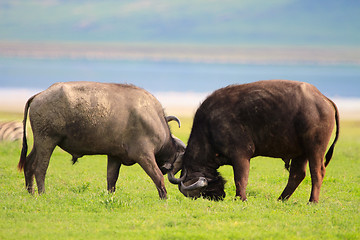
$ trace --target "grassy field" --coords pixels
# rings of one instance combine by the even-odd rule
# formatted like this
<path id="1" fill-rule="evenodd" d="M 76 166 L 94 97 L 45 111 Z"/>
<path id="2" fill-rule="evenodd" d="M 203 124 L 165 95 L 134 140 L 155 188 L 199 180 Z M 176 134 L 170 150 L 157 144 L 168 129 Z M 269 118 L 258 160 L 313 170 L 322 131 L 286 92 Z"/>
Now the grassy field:
<path id="1" fill-rule="evenodd" d="M 122 166 L 116 194 L 108 194 L 106 190 L 106 156 L 83 157 L 73 167 L 70 155 L 57 148 L 52 156 L 46 179 L 46 194 L 32 196 L 25 191 L 23 173 L 19 173 L 16 168 L 19 157 L 21 142 L 0 142 L 0 239 L 220 239 L 360 239 L 360 122 L 350 122 L 342 121 L 340 140 L 336 146 L 334 156 L 328 167 L 321 193 L 319 204 L 307 204 L 310 195 L 311 181 L 308 175 L 288 202 L 280 202 L 276 200 L 286 185 L 288 174 L 281 159 L 258 158 L 252 159 L 248 189 L 248 202 L 234 200 L 235 191 L 232 168 L 228 166 L 221 167 L 220 171 L 227 181 L 226 188 L 227 197 L 222 202 L 214 202 L 202 199 L 195 200 L 187 199 L 178 191 L 177 186 L 171 184 L 166 180 L 168 200 L 160 200 L 155 186 L 143 170 L 137 165 L 129 167 Z M 180 130 L 172 123 L 173 133 L 186 142 L 190 131 L 192 120 L 181 118 L 183 126 Z M 0 120 L 22 119 L 20 114 L 0 114 Z"/>

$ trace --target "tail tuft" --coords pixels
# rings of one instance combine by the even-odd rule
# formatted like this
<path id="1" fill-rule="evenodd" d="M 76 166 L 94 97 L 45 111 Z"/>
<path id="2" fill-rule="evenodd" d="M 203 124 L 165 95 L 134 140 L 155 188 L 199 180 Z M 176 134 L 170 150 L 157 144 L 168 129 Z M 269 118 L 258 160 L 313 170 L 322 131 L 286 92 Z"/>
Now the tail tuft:
<path id="1" fill-rule="evenodd" d="M 17 167 L 20 172 L 24 170 L 25 162 L 26 162 L 27 146 L 24 148 L 24 145 L 23 148 L 21 152 L 20 160 Z"/>
<path id="2" fill-rule="evenodd" d="M 78 159 L 77 157 L 73 156 L 72 157 L 72 161 L 73 165 L 77 163 Z"/>

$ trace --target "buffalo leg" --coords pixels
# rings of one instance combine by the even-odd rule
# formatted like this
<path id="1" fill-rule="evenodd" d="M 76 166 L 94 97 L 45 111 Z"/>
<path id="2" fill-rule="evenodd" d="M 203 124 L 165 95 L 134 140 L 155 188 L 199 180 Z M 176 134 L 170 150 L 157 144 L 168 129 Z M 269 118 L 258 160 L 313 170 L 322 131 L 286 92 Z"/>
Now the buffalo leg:
<path id="1" fill-rule="evenodd" d="M 25 166 L 24 166 L 25 184 L 26 188 L 29 193 L 34 194 L 34 185 L 33 187 L 34 179 L 34 160 L 36 157 L 36 150 L 34 147 L 31 152 L 26 158 Z"/>
<path id="2" fill-rule="evenodd" d="M 241 197 L 239 198 L 243 201 L 247 201 L 246 193 L 246 189 L 248 182 L 250 164 L 250 160 L 247 158 L 237 158 L 234 162 L 233 164 L 234 178 L 236 189 L 236 197 Z"/>
<path id="3" fill-rule="evenodd" d="M 107 175 L 107 188 L 109 192 L 115 192 L 116 187 L 116 183 L 118 179 L 120 167 L 121 167 L 121 161 L 118 159 L 114 157 L 108 156 Z"/>
<path id="4" fill-rule="evenodd" d="M 287 185 L 281 195 L 278 199 L 281 200 L 287 200 L 291 196 L 298 186 L 306 176 L 306 169 L 307 159 L 303 157 L 299 157 L 301 158 L 297 158 L 293 159 L 291 163 L 289 177 Z"/>
<path id="5" fill-rule="evenodd" d="M 167 192 L 165 187 L 164 178 L 162 173 L 157 164 L 155 160 L 155 159 L 154 155 L 146 157 L 146 156 L 140 158 L 138 163 L 140 164 L 140 165 L 150 177 L 156 186 L 157 190 L 158 190 L 159 196 L 162 200 L 167 198 Z"/>
<path id="6" fill-rule="evenodd" d="M 320 190 L 326 170 L 325 171 L 325 166 L 323 160 L 324 159 L 320 155 L 320 157 L 309 158 L 309 164 L 311 177 L 312 185 L 311 195 L 309 201 L 310 202 L 317 203 L 319 200 Z"/>
<path id="7" fill-rule="evenodd" d="M 46 173 L 52 153 L 56 145 L 55 143 L 49 143 L 53 140 L 49 139 L 45 140 L 47 141 L 42 142 L 38 142 L 35 147 L 36 147 L 35 168 L 35 177 L 38 189 L 38 193 L 41 194 L 45 192 L 45 177 Z"/>

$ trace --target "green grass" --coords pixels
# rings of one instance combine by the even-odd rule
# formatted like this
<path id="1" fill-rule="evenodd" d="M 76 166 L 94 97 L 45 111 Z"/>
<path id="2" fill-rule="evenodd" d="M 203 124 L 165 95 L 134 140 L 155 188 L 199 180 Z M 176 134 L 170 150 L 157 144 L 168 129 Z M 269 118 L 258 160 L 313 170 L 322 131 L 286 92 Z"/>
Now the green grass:
<path id="1" fill-rule="evenodd" d="M 234 200 L 235 190 L 231 166 L 220 167 L 220 171 L 226 180 L 226 197 L 224 201 L 214 202 L 202 199 L 192 200 L 184 197 L 175 186 L 166 181 L 168 196 L 166 201 L 159 199 L 155 186 L 143 170 L 137 165 L 129 167 L 122 166 L 115 194 L 108 194 L 106 190 L 106 156 L 89 156 L 81 158 L 73 167 L 70 155 L 57 148 L 52 156 L 46 179 L 46 194 L 32 196 L 25 191 L 23 173 L 19 173 L 16 168 L 21 146 L 20 142 L 0 142 L 0 239 L 158 239 L 360 239 L 360 232 L 360 122 L 342 122 L 341 137 L 336 147 L 334 156 L 328 167 L 321 193 L 319 204 L 307 204 L 310 195 L 311 181 L 308 175 L 288 202 L 280 202 L 276 200 L 285 186 L 288 176 L 281 159 L 257 158 L 252 160 L 251 165 L 249 184 L 247 188 L 248 202 Z M 186 142 L 191 128 L 192 119 L 182 119 L 182 129 L 177 129 L 176 124 L 170 123 L 174 133 Z M 2 114 L 0 120 L 21 119 L 21 115 Z"/>

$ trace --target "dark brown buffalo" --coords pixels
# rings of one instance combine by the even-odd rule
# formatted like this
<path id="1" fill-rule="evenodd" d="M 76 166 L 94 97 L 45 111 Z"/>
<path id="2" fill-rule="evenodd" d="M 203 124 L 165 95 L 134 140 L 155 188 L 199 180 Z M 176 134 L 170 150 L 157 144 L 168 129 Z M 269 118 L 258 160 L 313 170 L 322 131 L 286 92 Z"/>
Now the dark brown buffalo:
<path id="1" fill-rule="evenodd" d="M 128 165 L 138 163 L 152 179 L 158 190 L 160 198 L 166 198 L 167 194 L 164 183 L 163 174 L 171 170 L 176 159 L 183 154 L 185 146 L 180 140 L 172 136 L 167 122 L 173 120 L 180 121 L 175 117 L 166 117 L 162 107 L 155 97 L 146 91 L 131 85 L 113 84 L 89 82 L 56 83 L 46 90 L 30 98 L 26 104 L 25 108 L 23 126 L 25 130 L 28 110 L 30 107 L 29 116 L 34 137 L 34 145 L 30 154 L 26 158 L 27 150 L 27 143 L 25 131 L 23 138 L 23 148 L 18 166 L 20 170 L 24 169 L 26 186 L 30 194 L 34 192 L 33 183 L 34 175 L 36 180 L 39 194 L 44 192 L 44 183 L 50 157 L 55 147 L 58 146 L 73 156 L 73 162 L 84 155 L 91 155 L 100 154 L 108 156 L 107 176 L 108 190 L 114 192 L 121 164 Z"/>
<path id="2" fill-rule="evenodd" d="M 307 163 L 309 162 L 312 186 L 310 202 L 318 202 L 320 190 L 325 173 L 325 168 L 330 161 L 339 133 L 339 117 L 336 105 L 313 86 L 307 83 L 283 80 L 270 80 L 241 85 L 233 85 L 217 90 L 206 99 L 198 109 L 195 116 L 191 133 L 185 153 L 182 160 L 182 179 L 178 180 L 171 174 L 167 175 L 172 183 L 179 183 L 180 191 L 186 196 L 196 198 L 201 196 L 217 200 L 225 198 L 224 181 L 217 170 L 221 165 L 233 165 L 236 193 L 242 200 L 246 200 L 246 187 L 248 182 L 250 159 L 257 156 L 262 156 L 282 158 L 288 167 L 291 161 L 288 183 L 279 199 L 284 200 L 289 198 L 305 177 Z M 336 122 L 336 136 L 326 155 L 326 163 L 323 160 Z"/>

